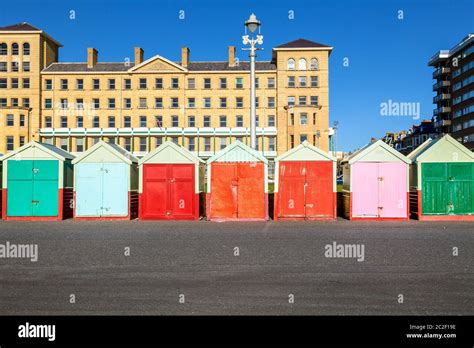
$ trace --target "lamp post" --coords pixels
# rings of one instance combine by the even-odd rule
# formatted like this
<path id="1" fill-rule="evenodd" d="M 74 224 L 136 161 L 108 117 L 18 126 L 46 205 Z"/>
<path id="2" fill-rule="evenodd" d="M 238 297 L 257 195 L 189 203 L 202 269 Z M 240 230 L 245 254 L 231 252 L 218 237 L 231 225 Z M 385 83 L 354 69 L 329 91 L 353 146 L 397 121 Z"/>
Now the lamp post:
<path id="1" fill-rule="evenodd" d="M 256 15 L 252 13 L 249 18 L 245 23 L 245 35 L 241 38 L 243 38 L 243 44 L 245 45 L 249 44 L 251 48 L 244 48 L 243 50 L 249 50 L 250 66 L 250 81 L 251 85 L 250 106 L 250 129 L 251 147 L 255 150 L 257 146 L 256 131 L 256 102 L 255 79 L 255 66 L 256 50 L 261 50 L 264 48 L 257 48 L 256 44 L 263 45 L 263 35 L 260 35 L 260 27 L 261 23 L 257 20 Z M 258 33 L 255 38 L 250 38 L 247 34 L 247 29 L 252 33 L 259 29 Z"/>

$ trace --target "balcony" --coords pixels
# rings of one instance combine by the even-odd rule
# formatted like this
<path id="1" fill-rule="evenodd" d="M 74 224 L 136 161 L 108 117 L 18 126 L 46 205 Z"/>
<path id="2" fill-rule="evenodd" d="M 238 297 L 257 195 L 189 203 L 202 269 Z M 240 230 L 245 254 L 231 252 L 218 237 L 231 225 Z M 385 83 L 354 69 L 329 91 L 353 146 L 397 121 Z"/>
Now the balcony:
<path id="1" fill-rule="evenodd" d="M 433 91 L 436 91 L 441 88 L 450 87 L 451 85 L 451 81 L 440 81 L 433 85 Z"/>
<path id="2" fill-rule="evenodd" d="M 440 107 L 434 110 L 433 115 L 436 116 L 442 114 L 448 113 L 451 112 L 451 107 L 446 107 L 442 106 L 444 107 Z"/>
<path id="3" fill-rule="evenodd" d="M 448 67 L 440 67 L 433 72 L 432 77 L 435 79 L 440 76 L 443 75 L 449 74 L 451 71 L 452 70 Z"/>
<path id="4" fill-rule="evenodd" d="M 451 120 L 440 120 L 434 123 L 435 127 L 435 128 L 439 128 L 449 126 L 451 126 Z"/>
<path id="5" fill-rule="evenodd" d="M 433 98 L 433 103 L 437 103 L 441 101 L 450 100 L 451 98 L 451 94 L 450 94 L 443 93 L 438 95 Z"/>

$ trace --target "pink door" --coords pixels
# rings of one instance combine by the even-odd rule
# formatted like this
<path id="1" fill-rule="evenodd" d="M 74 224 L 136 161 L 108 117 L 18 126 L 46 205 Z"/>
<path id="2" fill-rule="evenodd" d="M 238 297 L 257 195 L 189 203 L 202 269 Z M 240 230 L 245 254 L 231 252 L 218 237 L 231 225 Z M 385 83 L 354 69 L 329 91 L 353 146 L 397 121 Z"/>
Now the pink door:
<path id="1" fill-rule="evenodd" d="M 407 191 L 406 182 L 407 178 L 406 165 L 403 163 L 395 162 L 379 163 L 379 204 L 381 208 L 380 217 L 391 218 L 407 217 Z"/>
<path id="2" fill-rule="evenodd" d="M 351 185 L 352 195 L 352 215 L 359 217 L 378 217 L 378 203 L 379 199 L 378 186 L 378 163 L 363 162 L 359 162 L 352 165 L 351 172 L 352 181 Z"/>

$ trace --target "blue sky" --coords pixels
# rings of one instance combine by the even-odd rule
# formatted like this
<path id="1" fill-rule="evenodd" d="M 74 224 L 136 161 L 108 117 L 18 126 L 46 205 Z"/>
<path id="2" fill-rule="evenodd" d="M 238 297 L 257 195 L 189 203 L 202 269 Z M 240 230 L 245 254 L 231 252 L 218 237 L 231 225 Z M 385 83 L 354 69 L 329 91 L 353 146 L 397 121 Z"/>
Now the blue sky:
<path id="1" fill-rule="evenodd" d="M 335 46 L 330 58 L 330 123 L 339 120 L 338 149 L 349 150 L 365 145 L 372 136 L 380 137 L 387 131 L 406 129 L 418 121 L 408 116 L 380 116 L 380 104 L 387 101 L 420 103 L 422 118 L 432 118 L 432 69 L 427 66 L 428 59 L 440 49 L 449 49 L 474 30 L 474 0 L 423 0 L 297 1 L 226 1 L 188 1 L 76 0 L 11 1 L 3 3 L 0 13 L 0 26 L 26 21 L 43 29 L 64 45 L 60 52 L 60 61 L 86 61 L 86 47 L 97 47 L 100 61 L 120 61 L 133 56 L 133 46 L 144 47 L 146 58 L 159 54 L 173 60 L 179 60 L 181 46 L 190 46 L 192 60 L 227 60 L 227 45 L 237 45 L 239 59 L 246 60 L 247 53 L 240 50 L 243 21 L 254 11 L 262 22 L 265 50 L 259 53 L 258 59 L 270 60 L 272 47 L 300 37 Z M 294 19 L 290 20 L 287 13 L 294 10 Z M 179 18 L 180 10 L 184 10 L 185 20 Z M 75 19 L 70 19 L 70 10 L 75 11 Z M 403 11 L 403 19 L 399 19 L 399 10 Z M 343 64 L 345 57 L 349 62 L 349 67 Z"/>

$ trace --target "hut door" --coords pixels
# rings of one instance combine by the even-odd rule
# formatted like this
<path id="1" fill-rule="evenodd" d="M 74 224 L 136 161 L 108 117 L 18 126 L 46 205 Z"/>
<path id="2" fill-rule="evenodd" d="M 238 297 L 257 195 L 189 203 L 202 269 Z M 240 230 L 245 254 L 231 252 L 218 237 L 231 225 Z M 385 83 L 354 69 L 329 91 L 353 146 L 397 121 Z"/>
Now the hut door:
<path id="1" fill-rule="evenodd" d="M 238 208 L 237 203 L 237 187 L 238 183 L 237 176 L 237 163 L 220 163 L 214 162 L 211 166 L 211 216 L 218 218 L 237 218 L 237 212 Z"/>
<path id="2" fill-rule="evenodd" d="M 171 200 L 169 204 L 170 218 L 180 218 L 193 217 L 195 209 L 195 177 L 194 173 L 195 169 L 195 164 L 171 164 L 169 168 L 169 193 L 171 197 Z"/>
<path id="3" fill-rule="evenodd" d="M 334 204 L 333 181 L 333 163 L 329 161 L 307 161 L 305 164 L 305 217 L 312 218 L 334 216 Z"/>
<path id="4" fill-rule="evenodd" d="M 379 217 L 379 195 L 378 188 L 379 184 L 378 163 L 366 162 L 358 162 L 353 165 L 352 188 L 352 216 L 371 217 Z"/>
<path id="5" fill-rule="evenodd" d="M 58 214 L 58 161 L 54 160 L 40 160 L 34 161 L 33 174 L 33 197 L 32 202 L 33 212 L 33 216 L 57 216 Z"/>
<path id="6" fill-rule="evenodd" d="M 407 199 L 406 166 L 404 163 L 394 162 L 390 162 L 386 163 L 378 163 L 378 186 L 379 206 L 379 216 L 386 218 L 399 218 L 407 216 Z"/>
<path id="7" fill-rule="evenodd" d="M 125 163 L 104 163 L 102 166 L 102 193 L 101 191 L 102 199 L 102 209 L 101 216 L 128 216 L 128 183 L 127 181 L 128 177 L 127 173 L 129 166 Z"/>
<path id="8" fill-rule="evenodd" d="M 101 215 L 102 199 L 102 184 L 103 180 L 102 177 L 101 164 L 95 163 L 79 163 L 75 168 L 75 216 L 92 216 L 96 217 Z"/>
<path id="9" fill-rule="evenodd" d="M 422 163 L 422 213 L 427 215 L 440 214 L 449 214 L 451 202 L 450 187 L 451 183 L 448 179 L 448 167 L 447 163 Z"/>
<path id="10" fill-rule="evenodd" d="M 448 212 L 451 214 L 474 214 L 474 163 L 448 163 L 448 208 Z"/>
<path id="11" fill-rule="evenodd" d="M 304 218 L 306 214 L 305 209 L 305 169 L 304 162 L 298 161 L 287 161 L 285 162 L 280 162 L 279 167 L 279 185 L 278 192 L 279 190 L 278 206 L 279 211 L 278 213 L 280 217 L 293 218 Z"/>
<path id="12" fill-rule="evenodd" d="M 237 218 L 249 219 L 256 218 L 260 219 L 265 217 L 265 205 L 264 184 L 264 163 L 251 162 L 249 163 L 237 163 L 237 177 L 238 181 L 237 194 Z"/>

